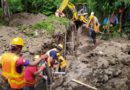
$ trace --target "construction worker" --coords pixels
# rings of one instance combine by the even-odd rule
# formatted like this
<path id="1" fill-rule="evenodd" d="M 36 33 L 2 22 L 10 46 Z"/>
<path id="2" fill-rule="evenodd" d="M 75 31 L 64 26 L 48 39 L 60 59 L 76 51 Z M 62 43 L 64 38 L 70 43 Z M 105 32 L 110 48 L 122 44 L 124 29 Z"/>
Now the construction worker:
<path id="1" fill-rule="evenodd" d="M 26 83 L 25 88 L 24 86 L 24 90 L 34 90 L 34 87 L 37 82 L 36 81 L 36 76 L 40 76 L 40 74 L 45 68 L 45 64 L 42 64 L 42 66 L 39 66 L 39 64 L 36 66 L 27 66 L 24 74 L 25 79 Z M 34 59 L 36 60 L 40 58 L 40 56 L 39 55 L 35 55 Z"/>
<path id="2" fill-rule="evenodd" d="M 59 44 L 59 45 L 52 49 L 46 52 L 47 53 L 41 56 L 43 58 L 47 58 L 45 59 L 47 62 L 49 67 L 53 67 L 56 59 L 59 55 L 60 57 L 60 54 L 63 49 L 63 45 L 61 44 Z"/>
<path id="3" fill-rule="evenodd" d="M 89 35 L 92 40 L 95 46 L 96 42 L 96 33 L 99 32 L 99 27 L 100 25 L 96 16 L 94 16 L 94 12 L 91 12 L 91 14 L 89 18 L 89 22 L 88 22 L 87 26 L 89 30 Z"/>
<path id="4" fill-rule="evenodd" d="M 63 50 L 63 46 L 64 45 L 60 44 L 59 45 L 52 49 L 48 51 L 43 55 L 40 57 L 45 58 L 47 58 L 45 60 L 47 63 L 48 67 L 55 69 L 55 65 L 56 59 L 60 60 L 60 61 L 57 62 L 61 62 L 60 65 L 60 66 L 59 70 L 64 69 L 66 66 L 66 61 L 61 55 L 61 51 Z M 48 77 L 48 81 L 50 84 L 52 80 L 49 78 Z M 59 58 L 60 59 L 58 59 L 58 58 Z M 50 77 L 51 77 L 51 76 L 50 75 Z"/>
<path id="5" fill-rule="evenodd" d="M 2 76 L 6 78 L 7 79 L 11 89 L 14 90 L 23 90 L 24 85 L 25 87 L 24 72 L 24 66 L 28 66 L 29 65 L 33 66 L 38 64 L 42 59 L 43 58 L 39 58 L 38 60 L 31 62 L 29 61 L 31 60 L 28 60 L 24 59 L 21 55 L 21 51 L 24 45 L 24 40 L 22 38 L 18 37 L 17 37 L 13 39 L 12 40 L 10 43 L 9 51 L 4 53 L 4 54 L 1 55 L 1 59 L 0 62 L 1 60 L 0 64 L 2 65 Z"/>

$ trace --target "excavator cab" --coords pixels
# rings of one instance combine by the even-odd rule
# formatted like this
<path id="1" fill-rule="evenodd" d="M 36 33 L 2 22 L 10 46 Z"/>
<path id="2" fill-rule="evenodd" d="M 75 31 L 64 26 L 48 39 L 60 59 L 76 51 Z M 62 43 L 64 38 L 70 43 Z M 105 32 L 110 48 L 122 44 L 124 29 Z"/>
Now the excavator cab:
<path id="1" fill-rule="evenodd" d="M 86 19 L 88 14 L 87 11 L 88 13 L 87 4 L 85 3 L 77 3 L 79 4 L 75 4 L 77 10 L 78 16 L 82 15 L 86 17 Z"/>
<path id="2" fill-rule="evenodd" d="M 76 7 L 78 14 L 85 13 L 87 13 L 87 6 L 86 8 L 87 4 L 77 3 L 79 4 L 75 4 L 76 6 Z"/>

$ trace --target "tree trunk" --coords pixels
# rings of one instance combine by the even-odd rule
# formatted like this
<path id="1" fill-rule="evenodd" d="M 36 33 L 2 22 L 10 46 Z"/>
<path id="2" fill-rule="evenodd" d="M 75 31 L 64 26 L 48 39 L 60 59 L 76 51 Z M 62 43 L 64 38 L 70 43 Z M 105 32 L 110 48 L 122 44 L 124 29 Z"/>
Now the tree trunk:
<path id="1" fill-rule="evenodd" d="M 3 11 L 3 16 L 6 21 L 9 21 L 10 15 L 9 9 L 8 2 L 7 0 L 1 0 L 1 4 Z"/>

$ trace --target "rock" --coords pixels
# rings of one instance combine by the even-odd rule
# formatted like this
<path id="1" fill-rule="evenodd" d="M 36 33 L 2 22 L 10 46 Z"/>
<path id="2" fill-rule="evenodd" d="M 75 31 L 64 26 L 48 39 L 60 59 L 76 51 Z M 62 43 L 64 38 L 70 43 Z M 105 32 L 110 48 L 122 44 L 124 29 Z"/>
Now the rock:
<path id="1" fill-rule="evenodd" d="M 103 79 L 105 83 L 106 82 L 109 80 L 109 79 L 107 75 L 104 75 Z"/>
<path id="2" fill-rule="evenodd" d="M 114 75 L 113 74 L 113 71 L 109 69 L 107 69 L 105 70 L 105 74 L 106 74 L 110 76 Z"/>
<path id="3" fill-rule="evenodd" d="M 129 59 L 130 57 L 125 57 L 120 60 L 122 64 L 130 66 L 130 62 L 129 64 L 130 60 Z"/>
<path id="4" fill-rule="evenodd" d="M 98 69 L 99 68 L 108 68 L 109 66 L 109 62 L 106 60 L 102 58 L 99 58 L 97 62 Z"/>
<path id="5" fill-rule="evenodd" d="M 115 70 L 115 71 L 113 75 L 115 77 L 119 76 L 122 72 L 120 69 L 119 69 Z"/>
<path id="6" fill-rule="evenodd" d="M 110 65 L 115 65 L 116 64 L 116 60 L 114 59 L 110 59 L 108 60 Z"/>

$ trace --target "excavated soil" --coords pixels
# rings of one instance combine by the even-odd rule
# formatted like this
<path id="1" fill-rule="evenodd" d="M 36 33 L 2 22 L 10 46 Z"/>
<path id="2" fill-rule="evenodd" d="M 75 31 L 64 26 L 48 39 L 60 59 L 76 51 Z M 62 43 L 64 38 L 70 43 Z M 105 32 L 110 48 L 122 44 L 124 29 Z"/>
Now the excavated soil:
<path id="1" fill-rule="evenodd" d="M 129 85 L 130 87 L 130 55 L 127 54 L 127 51 L 130 50 L 130 45 L 129 40 L 119 38 L 114 40 L 106 41 L 97 40 L 101 43 L 95 48 L 93 48 L 92 44 L 89 43 L 87 37 L 85 36 L 79 38 L 80 43 L 76 50 L 76 57 L 72 57 L 72 55 L 71 54 L 66 56 L 66 57 L 68 64 L 66 75 L 62 76 L 62 75 L 57 77 L 55 81 L 52 90 L 92 90 L 90 89 L 71 81 L 73 79 L 79 80 L 80 81 L 98 88 L 98 90 L 130 90 Z M 1 49 L 0 50 L 0 54 L 1 54 L 8 49 L 9 45 L 9 41 L 13 38 L 17 36 L 23 37 L 25 41 L 25 46 L 23 49 L 23 54 L 25 58 L 30 59 L 33 55 L 37 53 L 44 52 L 51 48 L 54 41 L 53 37 L 50 37 L 45 31 L 43 35 L 41 35 L 36 37 L 32 37 L 28 36 L 23 33 L 17 28 L 13 27 L 1 26 L 0 29 L 0 45 Z M 15 20 L 10 23 L 10 25 L 15 25 L 18 23 L 14 24 Z M 23 22 L 26 24 L 30 24 L 29 22 L 22 21 L 19 23 Z M 27 18 L 31 19 L 30 14 Z M 20 17 L 19 15 L 20 21 L 23 17 L 25 16 Z"/>
<path id="2" fill-rule="evenodd" d="M 117 39 L 109 41 L 104 41 L 98 40 L 99 44 L 96 48 L 92 48 L 94 47 L 92 45 L 88 43 L 88 39 L 84 37 L 84 39 L 81 39 L 81 44 L 77 49 L 77 57 L 74 59 L 68 57 L 69 66 L 68 67 L 67 74 L 65 75 L 65 79 L 63 79 L 61 86 L 60 86 L 55 90 L 92 90 L 88 88 L 71 81 L 73 79 L 74 79 L 78 80 L 87 84 L 95 87 L 99 90 L 130 90 L 129 85 L 130 87 L 130 62 L 129 64 L 130 60 L 129 61 L 130 55 L 127 53 L 129 49 L 130 51 L 130 44 L 128 40 L 124 39 Z M 81 38 L 83 38 L 82 36 Z"/>

